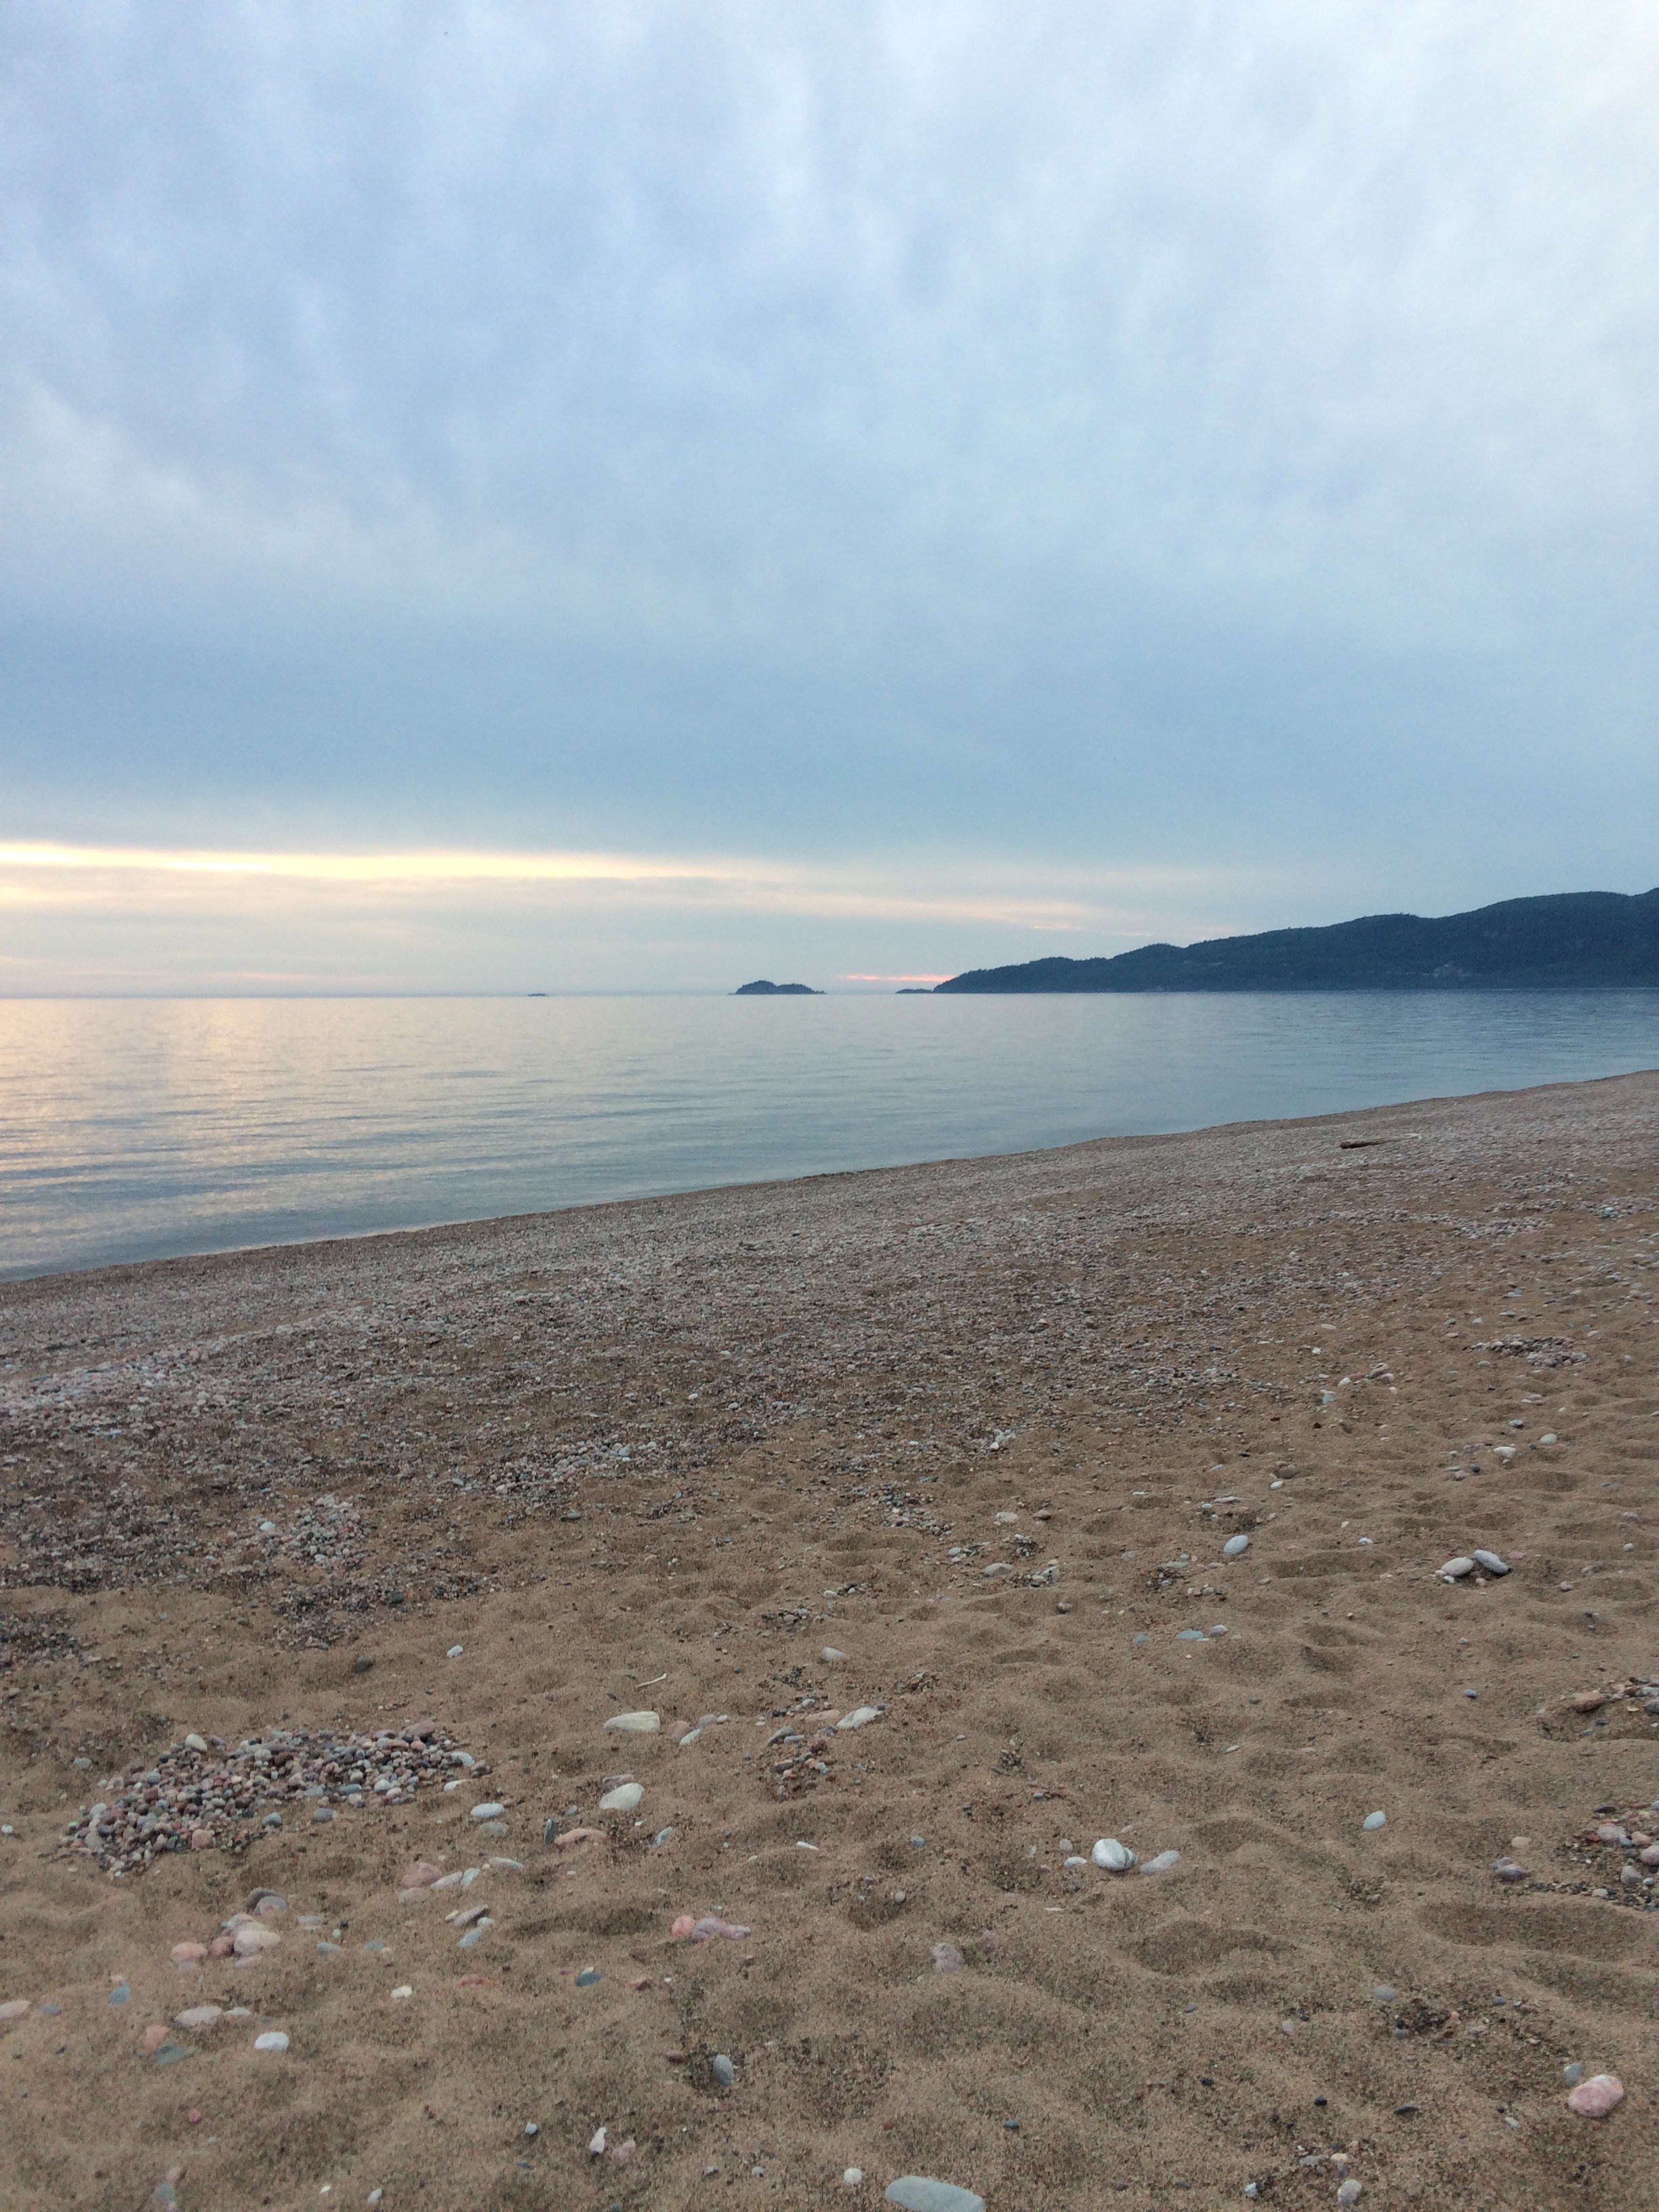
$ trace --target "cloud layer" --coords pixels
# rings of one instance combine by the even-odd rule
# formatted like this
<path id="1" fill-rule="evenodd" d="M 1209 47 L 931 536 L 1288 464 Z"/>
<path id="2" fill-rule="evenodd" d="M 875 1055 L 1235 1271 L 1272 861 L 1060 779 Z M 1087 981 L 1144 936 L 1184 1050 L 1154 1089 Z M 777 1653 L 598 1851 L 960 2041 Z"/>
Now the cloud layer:
<path id="1" fill-rule="evenodd" d="M 1153 935 L 1653 879 L 1655 510 L 1658 28 L 1638 6 L 1264 3 L 648 5 L 49 6 L 10 7 L 0 130 L 0 725 L 14 842 L 174 851 L 632 854 L 877 883 L 890 905 L 913 881 L 927 914 L 889 911 L 879 944 L 818 913 L 824 964 L 884 974 L 1022 956 L 1044 880 L 1130 872 L 1170 887 L 1133 908 Z M 1025 889 L 945 948 L 926 884 L 999 876 Z M 569 979 L 617 980 L 598 921 Z M 492 924 L 459 967 L 482 984 L 503 949 Z M 708 957 L 772 943 L 770 911 Z M 1261 902 L 1191 891 L 1249 878 Z"/>

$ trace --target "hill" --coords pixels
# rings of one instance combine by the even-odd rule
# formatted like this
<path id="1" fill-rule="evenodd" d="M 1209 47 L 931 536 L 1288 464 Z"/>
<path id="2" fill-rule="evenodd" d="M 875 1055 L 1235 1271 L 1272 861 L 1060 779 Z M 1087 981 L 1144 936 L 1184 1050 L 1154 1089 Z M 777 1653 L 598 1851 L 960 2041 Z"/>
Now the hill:
<path id="1" fill-rule="evenodd" d="M 1059 957 L 963 973 L 935 987 L 939 993 L 975 993 L 1548 988 L 1659 987 L 1659 888 L 1640 895 L 1585 892 L 1517 899 L 1439 919 L 1402 914 L 1370 916 L 1324 927 L 1294 928 L 1205 941 L 1185 947 L 1158 943 L 1114 957 L 1074 959 Z"/>
<path id="2" fill-rule="evenodd" d="M 820 995 L 823 994 L 801 983 L 778 984 L 767 979 L 758 979 L 738 988 L 733 995 Z"/>

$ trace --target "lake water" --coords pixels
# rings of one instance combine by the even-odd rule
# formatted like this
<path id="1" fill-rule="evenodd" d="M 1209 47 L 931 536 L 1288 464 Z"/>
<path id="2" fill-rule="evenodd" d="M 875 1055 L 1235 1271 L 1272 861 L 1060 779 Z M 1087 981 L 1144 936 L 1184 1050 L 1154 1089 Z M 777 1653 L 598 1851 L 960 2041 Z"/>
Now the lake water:
<path id="1" fill-rule="evenodd" d="M 507 1214 L 728 1183 L 1065 1144 L 1091 1136 L 1159 1132 L 1622 1073 L 1659 1065 L 1659 992 L 1000 997 L 650 998 L 0 1001 L 0 1276 Z"/>

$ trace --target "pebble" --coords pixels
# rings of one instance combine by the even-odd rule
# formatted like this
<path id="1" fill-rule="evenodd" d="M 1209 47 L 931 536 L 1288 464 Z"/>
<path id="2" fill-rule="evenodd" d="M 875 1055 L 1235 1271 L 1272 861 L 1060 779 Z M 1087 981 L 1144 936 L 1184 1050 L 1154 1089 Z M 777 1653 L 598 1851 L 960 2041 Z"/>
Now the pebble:
<path id="1" fill-rule="evenodd" d="M 1205 1632 L 1200 1629 L 1188 1628 L 1177 1632 L 1176 1640 L 1191 1641 L 1196 1642 L 1206 1640 Z"/>
<path id="2" fill-rule="evenodd" d="M 255 2037 L 252 2048 L 257 2051 L 279 2053 L 286 2052 L 289 2047 L 289 2039 L 286 2033 L 280 2031 L 264 2031 Z"/>
<path id="3" fill-rule="evenodd" d="M 311 1817 L 314 1824 L 325 1824 L 331 1823 L 337 1816 L 332 1808 L 319 1804 L 313 1807 Z"/>
<path id="4" fill-rule="evenodd" d="M 657 1732 L 660 1726 L 660 1715 L 654 1711 L 639 1711 L 617 1714 L 605 1720 L 603 1727 L 607 1732 L 646 1734 Z"/>
<path id="5" fill-rule="evenodd" d="M 1616 2075 L 1598 2074 L 1582 2081 L 1571 2090 L 1567 2100 L 1568 2108 L 1581 2116 L 1602 2118 L 1611 2113 L 1623 2100 L 1625 2094 L 1622 2083 Z"/>
<path id="6" fill-rule="evenodd" d="M 984 2200 L 975 2193 L 954 2185 L 926 2177 L 902 2176 L 890 2183 L 884 2192 L 886 2202 L 903 2209 L 902 2212 L 985 2212 Z"/>
<path id="7" fill-rule="evenodd" d="M 283 1940 L 276 1931 L 258 1922 L 246 1921 L 231 1930 L 233 1954 L 240 1959 L 256 1957 L 277 1947 Z"/>
<path id="8" fill-rule="evenodd" d="M 493 1920 L 487 1915 L 465 1930 L 459 1939 L 459 1948 L 468 1948 L 476 1947 L 494 1924 Z"/>
<path id="9" fill-rule="evenodd" d="M 404 1867 L 398 1877 L 398 1887 L 400 1891 L 418 1891 L 430 1887 L 441 1879 L 441 1869 L 428 1861 L 416 1861 Z"/>
<path id="10" fill-rule="evenodd" d="M 1171 1849 L 1164 1850 L 1142 1864 L 1140 1870 L 1144 1875 L 1157 1875 L 1169 1870 L 1180 1863 L 1182 1854 L 1177 1850 Z"/>
<path id="11" fill-rule="evenodd" d="M 864 2170 L 857 2166 L 849 2166 L 844 2170 L 842 2179 L 844 2185 L 855 2188 L 862 2184 L 864 2178 Z"/>
<path id="12" fill-rule="evenodd" d="M 436 1780 L 450 1758 L 449 1741 L 429 1722 L 395 1732 L 340 1735 L 327 1730 L 276 1729 L 230 1748 L 194 1747 L 207 1740 L 185 1738 L 148 1765 L 128 1772 L 112 1798 L 87 1808 L 60 1838 L 60 1848 L 84 1851 L 110 1873 L 141 1872 L 164 1852 L 207 1847 L 198 1840 L 204 1832 L 216 1845 L 243 1840 L 255 1822 L 281 1824 L 280 1805 L 309 1798 L 316 1807 L 331 1791 L 364 1788 L 389 1802 L 408 1800 L 422 1783 Z"/>
<path id="13" fill-rule="evenodd" d="M 1500 1577 L 1510 1572 L 1510 1565 L 1498 1553 L 1487 1549 L 1477 1548 L 1473 1554 L 1475 1563 L 1489 1575 Z"/>
<path id="14" fill-rule="evenodd" d="M 119 1982 L 110 1990 L 106 2001 L 110 2006 L 123 2006 L 130 2001 L 131 1994 L 130 1985 L 124 1982 Z"/>
<path id="15" fill-rule="evenodd" d="M 1449 1581 L 1464 1578 L 1475 1571 L 1475 1559 L 1471 1556 L 1459 1555 L 1449 1559 L 1437 1571 L 1440 1577 Z"/>
<path id="16" fill-rule="evenodd" d="M 1528 1878 L 1527 1870 L 1513 1859 L 1501 1856 L 1492 1862 L 1491 1872 L 1494 1879 L 1507 1884 L 1517 1883 Z"/>
<path id="17" fill-rule="evenodd" d="M 459 1644 L 447 1648 L 447 1657 L 453 1660 L 464 1655 L 464 1647 Z"/>
<path id="18" fill-rule="evenodd" d="M 222 2016 L 222 2007 L 209 2003 L 191 2008 L 174 2016 L 173 2025 L 191 2032 L 198 2032 L 211 2027 Z"/>
<path id="19" fill-rule="evenodd" d="M 1248 1534 L 1239 1533 L 1228 1539 L 1222 1547 L 1223 1559 L 1234 1559 L 1242 1557 L 1249 1549 L 1250 1539 Z"/>
<path id="20" fill-rule="evenodd" d="M 471 1808 L 471 1818 L 476 1821 L 498 1820 L 506 1810 L 505 1806 L 499 1802 L 489 1801 L 476 1805 Z"/>
<path id="21" fill-rule="evenodd" d="M 199 1942 L 185 1942 L 173 1945 L 169 1955 L 174 1963 L 183 1966 L 198 1962 L 208 1956 L 208 1947 Z"/>
<path id="22" fill-rule="evenodd" d="M 932 1946 L 930 1954 L 933 1972 L 943 1974 L 959 1971 L 963 1966 L 963 1955 L 958 1947 L 949 1942 L 940 1942 Z"/>
<path id="23" fill-rule="evenodd" d="M 1121 1874 L 1132 1870 L 1137 1864 L 1137 1855 L 1115 1838 L 1103 1838 L 1096 1841 L 1090 1855 L 1093 1863 L 1103 1869 Z"/>
<path id="24" fill-rule="evenodd" d="M 592 1966 L 580 1970 L 575 1978 L 575 1985 L 580 1989 L 596 1985 L 603 1980 L 603 1975 L 599 1970 Z"/>
<path id="25" fill-rule="evenodd" d="M 644 1794 L 642 1786 L 636 1783 L 629 1782 L 620 1785 L 605 1794 L 599 1800 L 599 1810 L 603 1812 L 632 1812 L 641 1804 Z"/>
<path id="26" fill-rule="evenodd" d="M 881 1717 L 879 1709 L 862 1705 L 843 1716 L 836 1723 L 837 1729 L 842 1732 L 860 1729 Z"/>
<path id="27" fill-rule="evenodd" d="M 822 1662 L 826 1664 L 831 1664 L 844 1659 L 847 1655 L 843 1650 L 833 1646 L 826 1646 L 822 1649 L 820 1656 Z"/>
<path id="28" fill-rule="evenodd" d="M 1370 1995 L 1373 2001 L 1384 2005 L 1391 2004 L 1396 2000 L 1397 1992 L 1394 1985 L 1385 1984 L 1372 1985 Z"/>
<path id="29" fill-rule="evenodd" d="M 28 2014 L 32 2008 L 31 2000 L 15 1999 L 0 2004 L 0 2023 L 9 2023 L 21 2020 Z"/>
<path id="30" fill-rule="evenodd" d="M 1357 2179 L 1352 2177 L 1341 2182 L 1337 2191 L 1337 2201 L 1340 2206 L 1348 2207 L 1357 2203 L 1362 2194 L 1362 2185 Z"/>
<path id="31" fill-rule="evenodd" d="M 712 2072 L 716 2083 L 722 2087 L 731 2087 L 735 2083 L 736 2069 L 732 2059 L 726 2053 L 717 2053 L 712 2060 Z"/>
<path id="32" fill-rule="evenodd" d="M 1382 1829 L 1386 1825 L 1387 1815 L 1383 1811 L 1378 1810 L 1367 1814 L 1362 1823 L 1362 1830 L 1373 1832 Z"/>
<path id="33" fill-rule="evenodd" d="M 1570 2062 L 1562 2067 L 1563 2080 L 1570 2087 L 1575 2086 L 1583 2079 L 1585 2069 L 1583 2062 Z"/>
<path id="34" fill-rule="evenodd" d="M 402 1984 L 395 1987 L 389 1993 L 392 1999 L 402 2001 L 412 1997 L 414 1991 L 411 1984 Z"/>

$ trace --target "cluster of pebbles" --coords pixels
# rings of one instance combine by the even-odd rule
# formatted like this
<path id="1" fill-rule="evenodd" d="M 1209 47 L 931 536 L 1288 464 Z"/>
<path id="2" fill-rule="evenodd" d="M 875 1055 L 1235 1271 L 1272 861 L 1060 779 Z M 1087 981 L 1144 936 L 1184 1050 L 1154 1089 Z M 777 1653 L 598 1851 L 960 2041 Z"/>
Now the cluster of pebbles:
<path id="1" fill-rule="evenodd" d="M 106 1783 L 114 1794 L 83 1810 L 59 1841 L 61 1849 L 86 1852 L 112 1875 L 142 1871 L 163 1852 L 244 1844 L 262 1829 L 280 1828 L 285 1810 L 305 1808 L 313 1820 L 332 1818 L 335 1806 L 407 1802 L 422 1784 L 437 1783 L 458 1767 L 472 1769 L 476 1763 L 434 1723 L 422 1722 L 395 1733 L 337 1735 L 328 1730 L 279 1729 L 232 1747 L 193 1734 L 161 1754 L 155 1763 Z"/>

